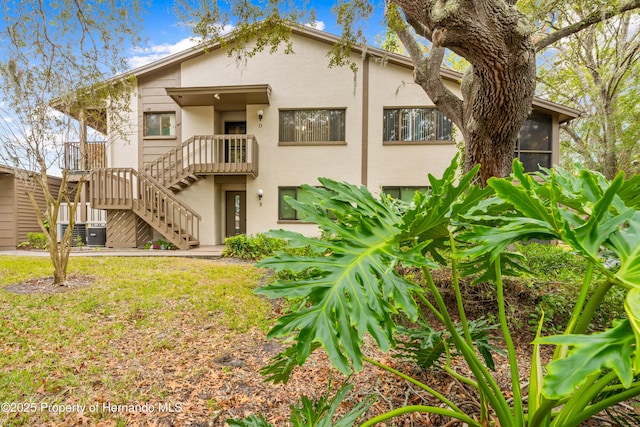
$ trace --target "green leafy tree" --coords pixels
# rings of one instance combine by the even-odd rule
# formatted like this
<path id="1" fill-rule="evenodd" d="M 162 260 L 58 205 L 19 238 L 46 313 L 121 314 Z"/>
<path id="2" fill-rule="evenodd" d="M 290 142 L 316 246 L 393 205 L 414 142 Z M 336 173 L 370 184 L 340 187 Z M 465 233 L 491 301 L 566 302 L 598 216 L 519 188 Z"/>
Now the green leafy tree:
<path id="1" fill-rule="evenodd" d="M 630 175 L 640 171 L 637 164 L 640 160 L 640 125 L 636 119 L 640 114 L 637 100 L 640 95 L 638 83 L 640 79 L 640 30 L 638 26 L 639 14 L 629 12 L 573 35 L 556 45 L 553 55 L 539 73 L 542 93 L 550 99 L 584 111 L 583 116 L 561 127 L 567 139 L 562 144 L 563 165 L 570 168 L 575 162 L 589 169 L 600 171 L 609 179 L 613 179 L 620 169 Z M 567 4 L 566 8 L 574 12 L 563 16 L 563 20 L 580 19 L 581 10 L 571 10 L 571 5 Z"/>
<path id="2" fill-rule="evenodd" d="M 515 160 L 511 177 L 490 179 L 486 188 L 472 184 L 479 167 L 458 178 L 455 160 L 440 180 L 430 175 L 430 192 L 416 194 L 411 204 L 372 195 L 365 187 L 320 178 L 323 188 L 305 187 L 312 197 L 305 201 L 287 200 L 304 220 L 316 223 L 330 240 L 316 239 L 285 230 L 272 233 L 289 241 L 291 246 L 309 247 L 312 252 L 302 255 L 283 253 L 259 262 L 259 266 L 295 273 L 256 290 L 267 297 L 296 300 L 300 309 L 280 317 L 267 336 L 292 340 L 292 345 L 263 370 L 268 381 L 286 382 L 295 366 L 304 364 L 311 353 L 322 348 L 336 368 L 346 374 L 374 365 L 404 379 L 439 400 L 442 406 L 413 405 L 397 408 L 364 421 L 361 426 L 371 426 L 409 412 L 426 412 L 448 417 L 475 427 L 491 425 L 522 427 L 577 427 L 598 413 L 640 394 L 640 285 L 640 176 L 626 181 L 621 172 L 611 182 L 595 171 L 582 170 L 576 177 L 561 169 L 532 175 L 525 174 L 521 163 Z M 504 278 L 522 273 L 521 256 L 508 250 L 516 244 L 534 239 L 562 241 L 587 261 L 588 266 L 570 318 L 562 335 L 541 337 L 542 319 L 534 345 L 527 387 L 520 383 L 523 373 L 510 332 L 504 290 Z M 411 377 L 363 354 L 364 337 L 368 334 L 383 352 L 394 348 L 424 366 L 436 366 L 478 393 L 480 404 L 478 419 L 452 398 Z M 493 347 L 487 342 L 487 329 L 480 320 L 467 317 L 459 278 L 492 284 L 498 309 L 498 326 L 509 360 L 511 384 L 505 391 L 491 373 Z M 613 287 L 624 290 L 627 319 L 615 321 L 608 329 L 587 335 L 595 313 Z M 451 269 L 456 305 L 449 308 L 431 273 L 442 265 Z M 423 287 L 398 272 L 398 266 L 420 268 L 427 282 Z M 620 268 L 611 270 L 600 255 L 601 247 L 610 250 L 620 260 Z M 556 345 L 553 360 L 544 367 L 539 359 L 541 345 Z M 468 377 L 453 368 L 455 354 L 464 359 L 471 373 Z M 414 322 L 420 330 L 411 334 L 399 327 L 398 322 Z M 410 337 L 400 343 L 399 332 Z M 428 318 L 436 319 L 436 324 L 430 326 Z"/>
<path id="3" fill-rule="evenodd" d="M 80 2 L 65 0 L 59 2 L 3 0 L 3 25 L 0 36 L 3 48 L 0 58 L 0 74 L 3 99 L 0 132 L 0 161 L 25 171 L 19 175 L 28 182 L 29 194 L 41 228 L 47 237 L 49 250 L 54 270 L 54 283 L 61 284 L 65 282 L 76 209 L 87 177 L 82 174 L 71 179 L 67 170 L 62 170 L 62 185 L 59 191 L 52 190 L 50 176 L 63 163 L 64 143 L 86 137 L 84 123 L 104 123 L 106 105 L 99 100 L 109 99 L 113 129 L 117 131 L 123 122 L 118 119 L 127 111 L 124 106 L 128 96 L 126 84 L 110 84 L 107 80 L 128 67 L 123 52 L 139 35 L 139 11 L 137 2 Z M 70 207 L 69 225 L 63 236 L 58 236 L 57 218 L 63 202 Z M 34 196 L 37 191 L 44 194 L 45 206 L 38 206 Z M 81 118 L 80 124 L 71 117 Z"/>
<path id="4" fill-rule="evenodd" d="M 491 176 L 505 176 L 509 174 L 519 132 L 531 109 L 536 83 L 536 54 L 562 39 L 621 13 L 640 7 L 640 0 L 581 0 L 574 4 L 582 10 L 584 18 L 565 26 L 558 26 L 558 16 L 566 12 L 566 2 L 529 0 L 386 0 L 384 4 L 387 23 L 400 40 L 415 65 L 414 79 L 437 105 L 459 128 L 465 143 L 465 168 L 468 172 L 476 164 L 483 165 L 479 175 L 482 184 Z M 224 14 L 216 1 L 203 3 L 184 0 L 178 2 L 185 16 L 194 21 L 194 30 L 206 40 L 218 39 L 225 23 L 234 18 L 238 31 L 230 44 L 232 54 L 242 52 L 249 39 L 258 41 L 245 55 L 251 56 L 257 50 L 268 48 L 274 50 L 283 40 L 290 51 L 288 24 L 290 20 L 297 22 L 311 22 L 313 17 L 285 8 L 283 1 L 271 0 L 257 6 L 247 0 L 231 2 L 231 13 Z M 332 65 L 355 65 L 350 61 L 351 47 L 365 41 L 360 24 L 370 16 L 375 7 L 383 7 L 367 0 L 339 1 L 334 8 L 338 23 L 343 29 L 341 42 L 333 49 Z M 450 91 L 441 79 L 440 70 L 447 49 L 471 63 L 462 80 L 462 98 Z M 431 47 L 428 55 L 424 55 L 423 42 L 429 42 Z"/>

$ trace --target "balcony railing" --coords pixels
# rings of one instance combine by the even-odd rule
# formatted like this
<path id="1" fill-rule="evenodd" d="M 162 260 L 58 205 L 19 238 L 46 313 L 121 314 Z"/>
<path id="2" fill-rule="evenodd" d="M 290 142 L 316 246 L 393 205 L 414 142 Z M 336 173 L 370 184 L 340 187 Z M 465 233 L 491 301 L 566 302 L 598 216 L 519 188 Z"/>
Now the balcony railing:
<path id="1" fill-rule="evenodd" d="M 102 168 L 106 167 L 106 143 L 102 141 L 95 142 L 87 142 L 85 145 L 85 153 L 82 153 L 81 147 L 79 142 L 66 142 L 64 148 L 64 157 L 63 168 L 72 171 L 88 171 L 97 168 Z"/>
<path id="2" fill-rule="evenodd" d="M 141 218 L 177 246 L 182 249 L 188 249 L 199 244 L 199 229 L 201 216 L 172 193 L 153 178 L 146 173 L 130 168 L 116 168 L 100 169 L 96 168 L 91 171 L 89 182 L 91 205 L 98 209 L 131 209 Z"/>
<path id="3" fill-rule="evenodd" d="M 249 175 L 256 177 L 258 173 L 258 144 L 256 138 L 252 135 L 204 135 L 192 137 L 179 146 L 171 150 L 145 166 L 145 171 L 165 186 L 169 187 L 179 181 L 192 174 Z"/>

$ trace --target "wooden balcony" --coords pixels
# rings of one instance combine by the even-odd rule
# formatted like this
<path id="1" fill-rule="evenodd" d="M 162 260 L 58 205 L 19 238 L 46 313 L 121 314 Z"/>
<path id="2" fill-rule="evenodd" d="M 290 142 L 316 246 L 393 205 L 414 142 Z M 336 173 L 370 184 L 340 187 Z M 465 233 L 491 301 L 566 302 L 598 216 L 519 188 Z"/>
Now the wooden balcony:
<path id="1" fill-rule="evenodd" d="M 84 145 L 85 149 L 83 154 L 80 142 L 66 142 L 64 146 L 64 159 L 62 167 L 72 172 L 82 172 L 89 171 L 95 168 L 102 168 L 106 167 L 106 143 L 102 141 L 96 142 L 88 142 Z"/>
<path id="2" fill-rule="evenodd" d="M 196 181 L 198 175 L 248 175 L 254 177 L 258 176 L 258 144 L 256 138 L 252 135 L 210 135 L 194 136 L 149 164 L 145 165 L 145 171 L 163 185 L 175 191 L 184 185 L 189 185 L 189 181 Z"/>

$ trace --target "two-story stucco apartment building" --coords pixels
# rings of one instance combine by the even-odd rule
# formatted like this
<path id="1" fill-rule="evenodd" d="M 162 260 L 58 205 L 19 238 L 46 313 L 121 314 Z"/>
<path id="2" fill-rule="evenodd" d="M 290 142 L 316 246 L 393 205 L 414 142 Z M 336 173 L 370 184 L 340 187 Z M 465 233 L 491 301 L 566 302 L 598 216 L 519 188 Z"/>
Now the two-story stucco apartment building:
<path id="1" fill-rule="evenodd" d="M 240 65 L 221 48 L 191 49 L 131 71 L 136 85 L 131 101 L 129 141 L 111 138 L 106 150 L 106 168 L 94 169 L 90 182 L 92 207 L 107 210 L 107 246 L 137 246 L 160 234 L 183 248 L 223 243 L 224 237 L 240 233 L 253 234 L 275 228 L 287 228 L 310 234 L 316 228 L 297 220 L 295 211 L 283 201 L 284 196 L 305 197 L 298 187 L 302 184 L 318 184 L 317 177 L 328 177 L 366 185 L 373 192 L 383 191 L 395 197 L 410 198 L 416 188 L 426 188 L 428 172 L 439 177 L 457 152 L 455 129 L 412 78 L 413 68 L 408 58 L 371 48 L 353 53 L 357 74 L 346 67 L 329 69 L 327 52 L 338 38 L 314 29 L 294 30 L 292 37 L 294 55 L 261 53 Z M 536 98 L 534 110 L 521 135 L 517 154 L 530 170 L 558 162 L 558 125 L 577 116 L 577 111 Z M 441 71 L 449 88 L 459 94 L 459 74 L 445 70 Z"/>

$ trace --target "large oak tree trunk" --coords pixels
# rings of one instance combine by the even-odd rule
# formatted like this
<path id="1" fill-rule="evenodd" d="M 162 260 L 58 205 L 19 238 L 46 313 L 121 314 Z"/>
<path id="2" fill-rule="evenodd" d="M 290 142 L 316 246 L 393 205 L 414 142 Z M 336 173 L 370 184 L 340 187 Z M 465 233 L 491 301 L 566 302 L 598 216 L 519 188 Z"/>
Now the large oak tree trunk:
<path id="1" fill-rule="evenodd" d="M 530 111 L 535 88 L 535 70 L 533 61 L 527 64 L 509 63 L 505 61 L 501 63 L 489 63 L 474 66 L 469 89 L 465 88 L 464 119 L 465 161 L 465 170 L 469 170 L 476 164 L 481 164 L 480 177 L 483 184 L 492 176 L 502 177 L 509 175 L 515 152 L 519 132 Z M 491 68 L 495 65 L 497 67 L 505 67 L 499 75 Z"/>
<path id="2" fill-rule="evenodd" d="M 416 65 L 415 80 L 426 92 L 434 102 L 459 127 L 465 142 L 465 168 L 468 170 L 477 164 L 481 164 L 480 178 L 483 185 L 490 176 L 504 176 L 509 175 L 519 132 L 530 111 L 534 95 L 536 78 L 535 57 L 535 47 L 531 38 L 531 29 L 525 16 L 514 7 L 503 0 L 394 0 L 404 13 L 406 20 L 417 33 L 432 41 L 433 46 L 429 59 L 410 46 L 415 41 L 402 27 L 395 30 L 408 49 Z M 462 100 L 447 89 L 438 75 L 445 47 L 468 60 L 472 65 L 462 79 Z"/>

